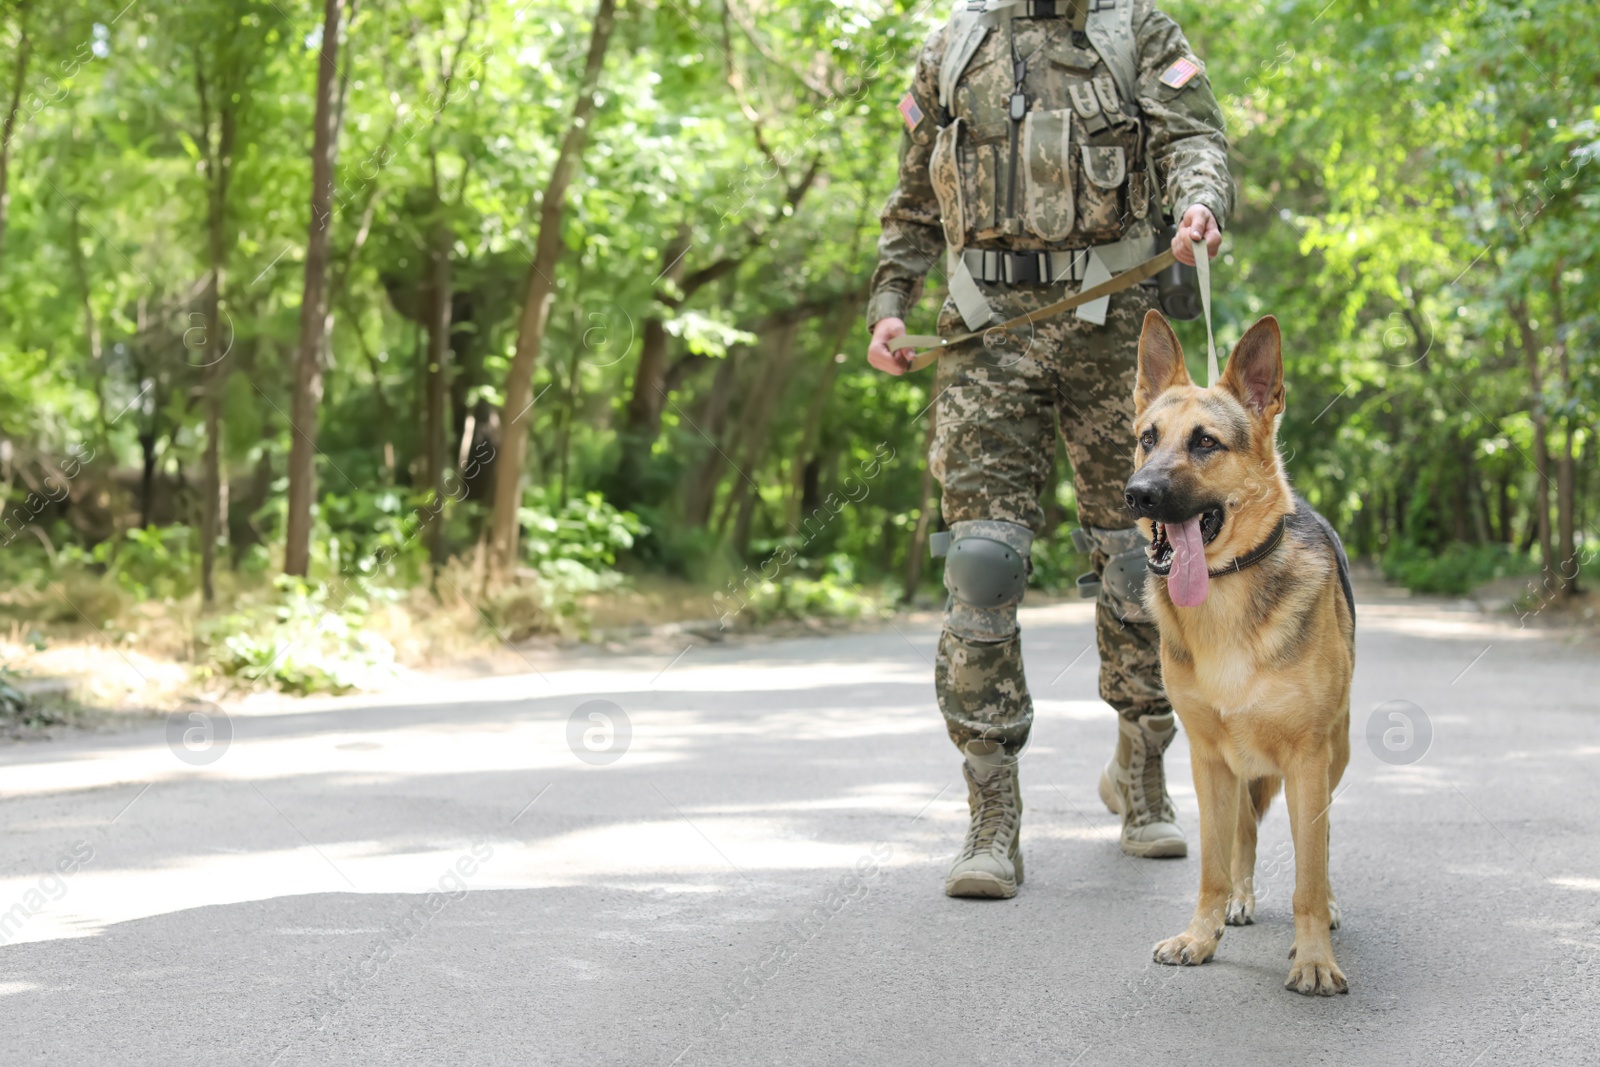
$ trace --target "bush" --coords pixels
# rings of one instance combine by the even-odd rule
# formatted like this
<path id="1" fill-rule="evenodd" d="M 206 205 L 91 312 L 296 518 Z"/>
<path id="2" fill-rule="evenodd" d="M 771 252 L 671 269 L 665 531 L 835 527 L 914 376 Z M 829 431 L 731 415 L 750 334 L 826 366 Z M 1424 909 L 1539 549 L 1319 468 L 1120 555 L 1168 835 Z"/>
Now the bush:
<path id="1" fill-rule="evenodd" d="M 631 553 L 634 558 L 648 568 L 693 581 L 709 581 L 711 575 L 727 567 L 729 554 L 714 529 L 687 525 L 666 508 L 641 507 L 638 511 L 644 528 Z"/>
<path id="2" fill-rule="evenodd" d="M 816 618 L 857 618 L 877 607 L 876 602 L 832 576 L 815 579 L 798 576 L 759 584 L 750 600 L 753 622 L 766 622 L 779 618 L 797 619 Z"/>
<path id="3" fill-rule="evenodd" d="M 31 711 L 30 702 L 14 681 L 19 677 L 8 667 L 0 667 L 0 719 L 21 720 Z"/>
<path id="4" fill-rule="evenodd" d="M 575 597 L 616 588 L 626 580 L 615 568 L 619 554 L 629 551 L 646 528 L 635 514 L 618 510 L 598 493 L 590 493 L 583 497 L 570 499 L 557 509 L 541 502 L 519 508 L 519 518 L 523 531 L 523 555 L 538 576 L 546 613 L 563 617 L 575 613 Z"/>
<path id="5" fill-rule="evenodd" d="M 1381 559 L 1381 567 L 1385 577 L 1415 592 L 1450 595 L 1464 595 L 1491 579 L 1528 572 L 1532 565 L 1503 545 L 1472 545 L 1452 541 L 1441 550 L 1405 543 L 1393 544 Z"/>
<path id="6" fill-rule="evenodd" d="M 197 531 L 185 526 L 132 528 L 119 536 L 97 544 L 87 553 L 72 545 L 65 546 L 59 556 L 61 564 L 91 564 L 103 567 L 105 577 L 136 600 L 158 599 L 168 601 L 181 599 L 193 593 L 199 582 L 199 556 L 194 545 Z"/>
<path id="7" fill-rule="evenodd" d="M 21 687 L 23 677 L 9 667 L 0 666 L 0 724 L 5 725 L 7 733 L 14 737 L 20 736 L 16 731 L 20 729 L 35 730 L 71 722 L 71 708 L 62 697 L 40 699 L 29 695 Z"/>
<path id="8" fill-rule="evenodd" d="M 742 617 L 749 622 L 757 624 L 781 618 L 798 620 L 809 618 L 857 618 L 879 606 L 855 581 L 853 561 L 845 553 L 836 553 L 819 560 L 790 557 L 780 551 L 777 555 L 769 556 L 761 568 L 749 567 L 722 592 L 713 597 L 725 621 L 731 623 Z M 790 560 L 787 567 L 773 567 L 786 559 Z"/>
<path id="9" fill-rule="evenodd" d="M 570 630 L 580 614 L 580 597 L 621 587 L 627 579 L 614 568 L 620 556 L 631 550 L 646 528 L 635 514 L 618 510 L 596 492 L 555 505 L 553 494 L 529 492 L 517 516 L 522 530 L 521 549 L 525 566 L 515 581 L 492 590 L 472 607 L 483 614 L 498 637 L 513 643 L 538 634 Z"/>
<path id="10" fill-rule="evenodd" d="M 523 553 L 528 562 L 542 572 L 552 564 L 571 561 L 591 571 L 600 572 L 614 568 L 619 553 L 629 550 L 646 529 L 635 514 L 618 510 L 597 492 L 569 500 L 554 508 L 548 500 L 536 501 L 519 509 L 518 519 L 523 531 Z"/>
<path id="11" fill-rule="evenodd" d="M 355 580 L 312 584 L 285 575 L 276 580 L 274 592 L 265 600 L 201 625 L 196 636 L 214 671 L 253 685 L 267 685 L 292 693 L 334 692 L 375 687 L 394 676 L 395 650 L 386 639 L 367 630 L 372 596 L 380 596 L 355 584 Z"/>
<path id="12" fill-rule="evenodd" d="M 374 490 L 353 490 L 347 494 L 326 494 L 317 506 L 313 544 L 314 562 L 328 573 L 347 573 L 357 569 L 366 577 L 410 585 L 419 582 L 427 572 L 428 558 L 424 529 L 436 512 L 432 491 L 385 488 Z"/>

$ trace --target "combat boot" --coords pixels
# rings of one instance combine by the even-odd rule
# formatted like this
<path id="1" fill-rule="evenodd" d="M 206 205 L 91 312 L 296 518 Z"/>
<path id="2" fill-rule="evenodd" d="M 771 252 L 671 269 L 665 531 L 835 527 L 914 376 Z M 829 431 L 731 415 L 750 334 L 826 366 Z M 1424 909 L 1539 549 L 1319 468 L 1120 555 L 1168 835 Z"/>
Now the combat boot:
<path id="1" fill-rule="evenodd" d="M 1147 715 L 1134 722 L 1118 716 L 1119 737 L 1114 758 L 1105 768 L 1099 781 L 1099 795 L 1109 810 L 1122 816 L 1121 849 L 1129 855 L 1140 857 L 1182 857 L 1187 855 L 1187 844 L 1165 784 L 1163 753 L 1176 735 L 1175 715 L 1169 711 L 1166 715 Z"/>
<path id="2" fill-rule="evenodd" d="M 971 741 L 965 747 L 964 775 L 968 784 L 970 824 L 964 845 L 947 877 L 946 894 L 953 897 L 1011 898 L 1024 879 L 1023 862 L 1020 850 L 1020 821 L 1022 809 L 1016 756 L 1007 755 L 997 742 Z"/>

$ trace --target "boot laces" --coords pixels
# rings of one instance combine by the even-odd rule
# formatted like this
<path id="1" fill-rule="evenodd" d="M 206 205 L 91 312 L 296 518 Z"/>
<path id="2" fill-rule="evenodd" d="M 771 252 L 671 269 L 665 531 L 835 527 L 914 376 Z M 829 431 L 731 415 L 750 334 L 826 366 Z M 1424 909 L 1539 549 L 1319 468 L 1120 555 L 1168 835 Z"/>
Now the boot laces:
<path id="1" fill-rule="evenodd" d="M 969 765 L 964 771 L 973 790 L 973 809 L 968 833 L 961 859 L 968 859 L 980 852 L 991 850 L 1002 832 L 1013 829 L 1018 815 L 1009 769 L 998 768 L 985 778 L 976 777 Z"/>
<path id="2" fill-rule="evenodd" d="M 1130 787 L 1133 811 L 1132 825 L 1142 826 L 1157 822 L 1176 822 L 1176 813 L 1165 786 L 1163 754 L 1142 729 L 1133 742 Z"/>

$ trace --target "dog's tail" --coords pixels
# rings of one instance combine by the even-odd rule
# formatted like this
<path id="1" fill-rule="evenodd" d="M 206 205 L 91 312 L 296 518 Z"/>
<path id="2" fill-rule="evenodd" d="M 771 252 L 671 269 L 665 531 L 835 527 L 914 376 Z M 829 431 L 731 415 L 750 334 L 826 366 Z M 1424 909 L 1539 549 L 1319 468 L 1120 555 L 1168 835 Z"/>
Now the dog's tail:
<path id="1" fill-rule="evenodd" d="M 1248 786 L 1248 792 L 1255 819 L 1259 823 L 1264 817 L 1272 799 L 1279 791 L 1282 785 L 1282 778 L 1278 776 L 1265 776 L 1251 780 Z"/>

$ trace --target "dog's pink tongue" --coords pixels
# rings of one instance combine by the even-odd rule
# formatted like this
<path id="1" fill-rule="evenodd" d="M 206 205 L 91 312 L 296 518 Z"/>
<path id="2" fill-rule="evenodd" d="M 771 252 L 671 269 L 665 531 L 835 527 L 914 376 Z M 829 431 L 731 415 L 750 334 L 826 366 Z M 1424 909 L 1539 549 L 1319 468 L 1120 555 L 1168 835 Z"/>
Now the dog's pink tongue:
<path id="1" fill-rule="evenodd" d="M 1204 551 L 1200 516 L 1196 515 L 1180 525 L 1167 525 L 1167 533 L 1172 545 L 1172 565 L 1167 579 L 1170 599 L 1178 607 L 1197 607 L 1208 597 L 1209 577 Z"/>

